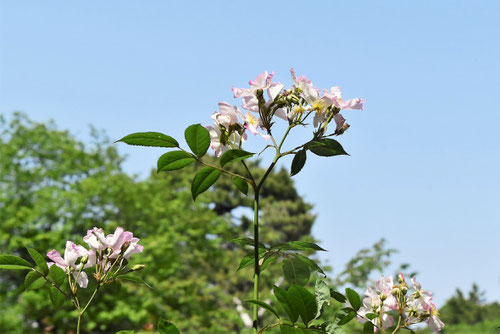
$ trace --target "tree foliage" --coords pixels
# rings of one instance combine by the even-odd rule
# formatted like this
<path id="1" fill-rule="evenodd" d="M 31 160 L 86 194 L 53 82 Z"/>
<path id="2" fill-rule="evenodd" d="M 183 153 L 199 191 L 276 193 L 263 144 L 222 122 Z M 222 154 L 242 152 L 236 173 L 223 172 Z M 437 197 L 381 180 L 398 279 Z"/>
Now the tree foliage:
<path id="1" fill-rule="evenodd" d="M 124 329 L 152 328 L 162 315 L 176 320 L 176 325 L 182 333 L 198 333 L 245 332 L 240 312 L 249 312 L 252 306 L 243 304 L 245 309 L 238 311 L 234 296 L 244 302 L 252 288 L 248 281 L 246 269 L 236 272 L 240 258 L 244 253 L 243 248 L 230 240 L 249 236 L 249 219 L 245 210 L 253 205 L 231 185 L 232 179 L 222 176 L 214 188 L 195 202 L 191 200 L 190 182 L 192 174 L 201 167 L 193 164 L 175 173 L 152 173 L 143 180 L 127 175 L 121 168 L 123 158 L 104 135 L 92 129 L 92 144 L 86 145 L 66 131 L 58 130 L 53 122 L 43 124 L 32 121 L 25 114 L 15 113 L 7 120 L 3 117 L 0 124 L 0 243 L 0 252 L 27 256 L 25 245 L 48 251 L 56 247 L 61 252 L 62 240 L 82 241 L 76 238 L 95 225 L 112 231 L 117 225 L 135 231 L 146 251 L 134 260 L 148 265 L 141 273 L 154 290 L 132 284 L 115 284 L 107 289 L 108 293 L 97 297 L 96 304 L 85 316 L 86 330 L 93 333 L 107 333 Z M 0 279 L 0 306 L 7 311 L 0 314 L 0 332 L 19 333 L 37 333 L 43 330 L 62 333 L 73 327 L 72 316 L 66 308 L 46 312 L 52 308 L 48 293 L 36 290 L 24 292 L 18 302 L 16 287 L 22 286 L 23 277 L 15 272 L 2 272 Z M 315 217 L 311 212 L 312 207 L 299 196 L 286 170 L 271 173 L 267 186 L 262 191 L 262 240 L 277 240 L 282 241 L 301 240 L 314 241 L 309 234 Z M 271 266 L 262 273 L 263 286 L 273 286 L 271 278 L 282 270 L 278 267 Z M 254 174 L 264 173 L 257 162 L 249 166 Z M 270 291 L 262 290 L 262 296 L 270 295 Z M 234 163 L 229 168 L 238 168 Z"/>

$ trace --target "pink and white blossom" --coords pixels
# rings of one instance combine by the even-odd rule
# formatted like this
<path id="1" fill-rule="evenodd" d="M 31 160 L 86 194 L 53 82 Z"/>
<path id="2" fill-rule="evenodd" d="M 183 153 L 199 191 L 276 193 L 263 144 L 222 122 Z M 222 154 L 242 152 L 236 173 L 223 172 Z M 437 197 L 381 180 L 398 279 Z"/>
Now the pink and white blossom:
<path id="1" fill-rule="evenodd" d="M 67 241 L 65 250 L 63 258 L 59 252 L 55 249 L 47 253 L 47 257 L 55 262 L 48 262 L 49 267 L 55 264 L 62 269 L 67 273 L 73 270 L 73 275 L 80 287 L 86 288 L 88 284 L 88 279 L 87 274 L 83 271 L 80 272 L 80 269 L 88 268 L 96 264 L 96 255 L 94 251 L 89 251 L 81 245 L 77 245 L 70 241 Z M 87 257 L 87 261 L 85 265 L 81 264 L 76 265 L 77 259 Z"/>
<path id="2" fill-rule="evenodd" d="M 330 91 L 324 90 L 325 94 L 328 98 L 332 100 L 333 105 L 340 109 L 347 110 L 352 110 L 354 109 L 363 110 L 363 104 L 365 100 L 358 98 L 350 99 L 344 102 L 342 98 L 341 88 L 337 86 L 330 88 Z"/>
<path id="3" fill-rule="evenodd" d="M 326 119 L 326 114 L 327 108 L 331 106 L 333 102 L 333 98 L 329 95 L 325 94 L 321 95 L 320 90 L 313 86 L 312 82 L 308 78 L 304 76 L 296 77 L 295 72 L 293 68 L 290 69 L 291 74 L 295 87 L 299 89 L 301 97 L 303 97 L 310 106 L 310 110 L 315 111 L 315 115 L 313 121 L 314 128 L 319 125 L 317 124 L 324 122 Z"/>

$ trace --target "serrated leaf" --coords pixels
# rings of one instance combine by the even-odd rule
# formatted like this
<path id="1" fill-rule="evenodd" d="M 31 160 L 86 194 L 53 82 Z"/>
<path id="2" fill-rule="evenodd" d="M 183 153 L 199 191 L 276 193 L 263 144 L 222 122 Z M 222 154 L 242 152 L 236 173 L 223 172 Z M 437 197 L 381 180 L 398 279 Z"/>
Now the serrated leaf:
<path id="1" fill-rule="evenodd" d="M 220 171 L 214 168 L 210 167 L 205 167 L 200 170 L 195 176 L 192 183 L 191 190 L 192 196 L 194 201 L 201 194 L 207 190 L 216 182 L 219 177 L 221 173 Z"/>
<path id="2" fill-rule="evenodd" d="M 345 303 L 347 299 L 346 298 L 344 295 L 337 291 L 332 289 L 330 289 L 330 293 L 331 297 L 335 299 L 337 301 L 341 303 Z"/>
<path id="3" fill-rule="evenodd" d="M 368 321 L 363 325 L 363 333 L 366 334 L 373 334 L 374 332 L 374 326 L 372 322 Z"/>
<path id="4" fill-rule="evenodd" d="M 239 149 L 233 149 L 226 151 L 220 158 L 220 165 L 223 167 L 228 164 L 252 157 L 255 154 Z"/>
<path id="5" fill-rule="evenodd" d="M 61 286 L 67 278 L 67 275 L 61 268 L 54 264 L 49 269 L 49 276 L 53 281 L 56 285 Z"/>
<path id="6" fill-rule="evenodd" d="M 153 289 L 151 285 L 150 285 L 142 279 L 142 278 L 132 274 L 122 274 L 124 275 L 119 275 L 115 278 L 128 281 L 140 284 L 143 284 L 147 286 L 148 288 Z"/>
<path id="7" fill-rule="evenodd" d="M 66 298 L 58 289 L 53 286 L 51 286 L 50 289 L 50 298 L 55 308 L 59 308 L 63 305 Z"/>
<path id="8" fill-rule="evenodd" d="M 294 308 L 293 303 L 293 301 L 289 298 L 288 293 L 287 291 L 277 286 L 274 286 L 273 289 L 274 294 L 276 298 L 280 304 L 287 314 L 291 322 L 294 323 L 298 320 L 299 315 L 298 311 Z"/>
<path id="9" fill-rule="evenodd" d="M 325 272 L 322 269 L 317 263 L 310 259 L 302 255 L 298 254 L 294 254 L 294 256 L 298 258 L 308 265 L 312 270 L 315 270 L 320 273 L 326 276 Z"/>
<path id="10" fill-rule="evenodd" d="M 156 147 L 178 147 L 179 143 L 173 138 L 167 135 L 157 132 L 137 132 L 139 133 L 134 133 L 126 136 L 116 142 L 123 142 L 129 145 L 141 146 Z"/>
<path id="11" fill-rule="evenodd" d="M 158 328 L 158 332 L 161 334 L 180 334 L 179 330 L 176 327 L 173 323 L 164 319 L 160 319 L 157 326 Z"/>
<path id="12" fill-rule="evenodd" d="M 341 144 L 337 141 L 333 139 L 326 138 L 322 140 L 314 142 L 309 142 L 306 146 L 311 152 L 319 156 L 323 156 L 327 157 L 330 156 L 345 155 L 349 155 L 343 148 Z"/>
<path id="13" fill-rule="evenodd" d="M 346 291 L 346 296 L 350 304 L 354 310 L 358 311 L 361 306 L 361 299 L 357 292 L 353 290 L 350 288 L 346 288 L 345 293 Z"/>
<path id="14" fill-rule="evenodd" d="M 39 252 L 34 249 L 30 247 L 26 247 L 30 255 L 36 264 L 39 271 L 45 275 L 47 275 L 49 271 L 47 264 L 44 258 Z"/>
<path id="15" fill-rule="evenodd" d="M 288 296 L 292 303 L 292 307 L 296 309 L 305 325 L 307 326 L 310 321 L 314 319 L 317 313 L 317 308 L 316 301 L 314 295 L 310 293 L 307 289 L 297 285 L 292 285 L 288 291 Z"/>
<path id="16" fill-rule="evenodd" d="M 294 284 L 298 285 L 303 286 L 307 283 L 310 277 L 310 270 L 308 265 L 299 259 L 295 257 L 291 258 L 283 261 L 282 269 L 286 279 L 290 284 Z"/>
<path id="17" fill-rule="evenodd" d="M 187 143 L 191 150 L 196 156 L 201 157 L 205 155 L 210 145 L 210 135 L 207 129 L 200 124 L 194 124 L 185 129 L 185 139 Z"/>
<path id="18" fill-rule="evenodd" d="M 246 300 L 247 303 L 250 303 L 258 305 L 263 308 L 271 312 L 279 319 L 280 317 L 277 311 L 270 305 L 263 301 L 252 299 L 250 300 Z"/>
<path id="19" fill-rule="evenodd" d="M 239 191 L 246 195 L 247 195 L 249 187 L 247 182 L 242 178 L 241 177 L 233 176 L 232 179 L 233 183 L 237 188 Z"/>
<path id="20" fill-rule="evenodd" d="M 301 150 L 294 154 L 295 155 L 292 161 L 291 168 L 290 176 L 293 176 L 299 173 L 302 169 L 305 164 L 307 157 L 306 150 Z"/>
<path id="21" fill-rule="evenodd" d="M 345 324 L 351 321 L 356 315 L 356 313 L 352 311 L 350 312 L 349 312 L 341 318 L 337 324 L 340 326 Z"/>
<path id="22" fill-rule="evenodd" d="M 327 284 L 323 279 L 319 278 L 317 278 L 315 285 L 315 294 L 316 302 L 318 310 L 316 315 L 315 318 L 319 318 L 321 316 L 324 304 L 330 305 L 330 289 Z"/>
<path id="23" fill-rule="evenodd" d="M 27 270 L 32 268 L 34 266 L 27 261 L 19 257 L 13 255 L 7 254 L 0 254 L 0 269 L 15 270 Z"/>
<path id="24" fill-rule="evenodd" d="M 194 162 L 196 160 L 191 155 L 185 152 L 181 151 L 172 151 L 164 154 L 158 159 L 157 166 L 157 172 L 164 171 L 168 171 L 177 170 L 182 168 Z"/>

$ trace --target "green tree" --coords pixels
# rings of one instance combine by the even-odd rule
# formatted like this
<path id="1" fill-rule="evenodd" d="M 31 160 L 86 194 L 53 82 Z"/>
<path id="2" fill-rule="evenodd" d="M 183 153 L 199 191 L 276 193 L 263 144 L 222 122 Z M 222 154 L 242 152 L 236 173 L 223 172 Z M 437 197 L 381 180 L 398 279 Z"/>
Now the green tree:
<path id="1" fill-rule="evenodd" d="M 24 245 L 34 246 L 43 253 L 55 248 L 61 251 L 66 239 L 82 244 L 81 235 L 94 226 L 102 227 L 109 232 L 120 226 L 132 231 L 141 239 L 146 251 L 133 260 L 147 264 L 142 277 L 153 286 L 153 290 L 132 284 L 114 285 L 98 296 L 95 305 L 85 316 L 86 330 L 95 333 L 108 333 L 121 329 L 151 328 L 161 315 L 175 320 L 182 333 L 245 333 L 242 313 L 250 313 L 251 306 L 242 304 L 243 310 L 236 307 L 243 301 L 249 298 L 252 287 L 248 280 L 248 268 L 235 272 L 244 250 L 231 241 L 235 238 L 249 236 L 248 220 L 245 210 L 253 205 L 230 186 L 231 180 L 222 178 L 213 190 L 193 203 L 189 188 L 194 166 L 175 173 L 153 173 L 143 181 L 125 174 L 120 167 L 123 159 L 102 133 L 92 129 L 92 144 L 87 145 L 77 140 L 66 131 L 60 131 L 53 122 L 43 124 L 32 121 L 24 114 L 14 113 L 8 123 L 4 116 L 0 123 L 0 252 L 17 254 L 26 257 Z M 73 328 L 75 314 L 68 313 L 69 307 L 52 311 L 48 296 L 42 291 L 28 291 L 17 297 L 24 278 L 15 272 L 2 272 L 0 279 L 0 308 L 10 311 L 0 313 L 0 332 L 16 333 L 38 333 L 43 330 L 62 334 Z M 315 216 L 310 212 L 312 207 L 299 196 L 287 171 L 282 169 L 271 174 L 268 183 L 262 191 L 262 240 L 286 241 L 303 239 L 312 240 L 310 232 Z M 270 288 L 281 271 L 278 265 L 262 272 L 263 287 Z M 265 173 L 255 162 L 250 167 L 255 174 Z M 269 296 L 269 290 L 262 289 L 262 296 Z"/>

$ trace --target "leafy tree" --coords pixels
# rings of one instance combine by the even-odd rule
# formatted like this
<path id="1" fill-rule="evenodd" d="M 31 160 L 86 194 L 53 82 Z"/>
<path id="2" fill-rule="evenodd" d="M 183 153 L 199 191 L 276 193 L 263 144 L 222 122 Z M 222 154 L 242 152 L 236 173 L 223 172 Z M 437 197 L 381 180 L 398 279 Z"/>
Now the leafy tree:
<path id="1" fill-rule="evenodd" d="M 232 180 L 222 178 L 212 192 L 193 203 L 189 189 L 190 180 L 195 164 L 177 173 L 153 173 L 144 180 L 139 180 L 124 173 L 121 168 L 122 158 L 102 133 L 92 129 L 93 144 L 87 145 L 77 140 L 66 131 L 58 130 L 54 122 L 43 124 L 32 121 L 24 114 L 14 113 L 8 123 L 4 116 L 0 123 L 0 252 L 17 254 L 26 257 L 24 245 L 36 246 L 39 250 L 62 249 L 66 240 L 82 243 L 77 237 L 96 225 L 111 231 L 118 225 L 135 232 L 141 239 L 146 251 L 134 260 L 148 265 L 143 271 L 143 278 L 153 286 L 153 290 L 132 284 L 114 285 L 104 295 L 98 295 L 95 306 L 85 315 L 87 330 L 93 333 L 109 333 L 120 329 L 151 328 L 161 315 L 174 319 L 182 333 L 198 333 L 245 332 L 241 315 L 252 307 L 243 303 L 238 312 L 237 305 L 248 298 L 252 286 L 248 282 L 246 269 L 235 272 L 244 251 L 231 240 L 248 235 L 248 220 L 244 212 L 253 205 L 228 185 Z M 63 334 L 73 327 L 74 314 L 68 314 L 69 307 L 52 311 L 48 295 L 42 290 L 24 292 L 18 300 L 24 278 L 15 272 L 2 272 L 0 279 L 0 306 L 10 311 L 0 314 L 0 332 L 23 333 L 46 331 Z M 281 170 L 271 174 L 266 188 L 262 190 L 263 221 L 262 239 L 286 241 L 302 239 L 313 240 L 309 234 L 315 217 L 310 211 L 312 207 L 299 196 L 287 171 Z M 281 271 L 279 267 L 270 267 L 262 274 L 263 286 L 272 287 L 271 277 L 278 276 Z M 265 172 L 255 163 L 249 167 L 257 174 Z M 269 295 L 269 291 L 263 290 L 262 296 Z M 235 212 L 243 212 L 239 220 Z"/>

